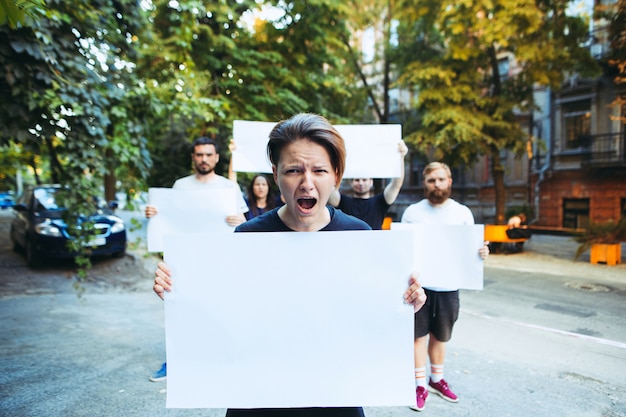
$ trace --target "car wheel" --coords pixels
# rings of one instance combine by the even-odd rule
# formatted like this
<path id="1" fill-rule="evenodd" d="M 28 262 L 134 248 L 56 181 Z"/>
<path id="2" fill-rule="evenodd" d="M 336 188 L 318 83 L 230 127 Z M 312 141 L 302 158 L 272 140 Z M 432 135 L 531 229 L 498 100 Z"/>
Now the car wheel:
<path id="1" fill-rule="evenodd" d="M 125 256 L 126 255 L 126 251 L 125 250 L 121 250 L 121 251 L 116 252 L 111 255 L 115 258 L 121 258 Z"/>
<path id="2" fill-rule="evenodd" d="M 39 254 L 37 252 L 35 248 L 33 243 L 29 241 L 27 241 L 26 246 L 26 257 L 27 265 L 31 268 L 36 268 L 40 266 L 41 266 L 41 258 Z"/>

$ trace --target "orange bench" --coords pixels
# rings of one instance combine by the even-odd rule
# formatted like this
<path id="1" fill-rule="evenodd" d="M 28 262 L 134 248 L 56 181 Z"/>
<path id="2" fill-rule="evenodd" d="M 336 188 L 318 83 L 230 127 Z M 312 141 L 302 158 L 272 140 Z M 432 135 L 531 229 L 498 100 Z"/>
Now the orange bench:
<path id="1" fill-rule="evenodd" d="M 509 227 L 506 225 L 484 224 L 484 240 L 495 243 L 521 243 L 526 242 L 529 238 L 522 238 L 512 239 L 507 236 L 506 231 Z"/>

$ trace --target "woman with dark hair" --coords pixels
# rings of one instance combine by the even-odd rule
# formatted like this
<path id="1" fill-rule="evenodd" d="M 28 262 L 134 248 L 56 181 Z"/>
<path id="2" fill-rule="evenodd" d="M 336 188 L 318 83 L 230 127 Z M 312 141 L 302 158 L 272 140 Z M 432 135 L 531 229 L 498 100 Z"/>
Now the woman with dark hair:
<path id="1" fill-rule="evenodd" d="M 254 176 L 247 189 L 247 203 L 250 210 L 245 214 L 247 221 L 275 208 L 281 205 L 280 197 L 276 197 L 273 189 L 267 176 L 263 174 L 258 174 Z"/>
<path id="2" fill-rule="evenodd" d="M 270 134 L 267 150 L 272 167 L 274 178 L 279 188 L 285 204 L 250 220 L 238 226 L 234 232 L 303 232 L 357 230 L 371 230 L 370 226 L 361 220 L 344 213 L 327 204 L 331 193 L 339 186 L 344 172 L 346 153 L 344 140 L 333 126 L 323 117 L 315 114 L 299 114 L 277 124 Z M 362 407 L 314 407 L 309 408 L 255 409 L 228 409 L 226 417 L 293 417 L 364 417 Z M 163 300 L 164 293 L 172 289 L 172 278 L 169 270 L 164 263 L 160 263 L 155 273 L 154 292 Z M 424 291 L 414 276 L 410 276 L 408 289 L 404 293 L 404 302 L 413 305 L 416 310 L 420 308 L 426 300 Z M 320 257 L 325 248 L 318 248 L 315 255 Z M 276 256 L 275 261 L 280 263 L 280 256 Z"/>

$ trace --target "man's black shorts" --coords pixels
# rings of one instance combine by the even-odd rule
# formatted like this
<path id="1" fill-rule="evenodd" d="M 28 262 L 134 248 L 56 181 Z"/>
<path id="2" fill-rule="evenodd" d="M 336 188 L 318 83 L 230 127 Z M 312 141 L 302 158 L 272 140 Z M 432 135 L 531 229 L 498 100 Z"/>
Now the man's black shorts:
<path id="1" fill-rule="evenodd" d="M 427 300 L 425 304 L 419 311 L 415 313 L 414 326 L 414 336 L 416 339 L 432 333 L 435 338 L 442 342 L 446 342 L 450 340 L 454 324 L 458 318 L 460 305 L 459 300 L 459 291 L 448 291 L 442 292 L 425 289 Z"/>

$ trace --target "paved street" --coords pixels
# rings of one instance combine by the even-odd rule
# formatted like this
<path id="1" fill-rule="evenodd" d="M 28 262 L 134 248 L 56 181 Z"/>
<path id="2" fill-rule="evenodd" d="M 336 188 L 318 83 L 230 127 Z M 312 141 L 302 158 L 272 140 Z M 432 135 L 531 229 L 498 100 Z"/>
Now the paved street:
<path id="1" fill-rule="evenodd" d="M 461 316 L 449 345 L 446 378 L 461 399 L 455 405 L 431 395 L 422 416 L 595 416 L 626 417 L 626 264 L 612 266 L 588 264 L 588 254 L 576 262 L 571 261 L 576 244 L 566 237 L 535 235 L 527 242 L 525 253 L 510 255 L 492 255 L 486 262 L 484 291 L 463 291 L 461 298 Z M 8 238 L 8 212 L 2 211 L 0 217 L 0 343 L 0 416 L 224 416 L 224 410 L 186 410 L 165 408 L 166 382 L 150 383 L 147 376 L 159 367 L 164 358 L 164 331 L 162 302 L 151 292 L 152 272 L 157 259 L 143 255 L 141 240 L 125 259 L 97 259 L 80 298 L 72 286 L 71 265 L 59 261 L 36 271 L 29 270 L 21 256 L 12 251 Z M 418 414 L 404 406 L 366 408 L 367 417 L 414 416 Z M 133 232 L 133 240 L 142 237 L 142 231 Z"/>

